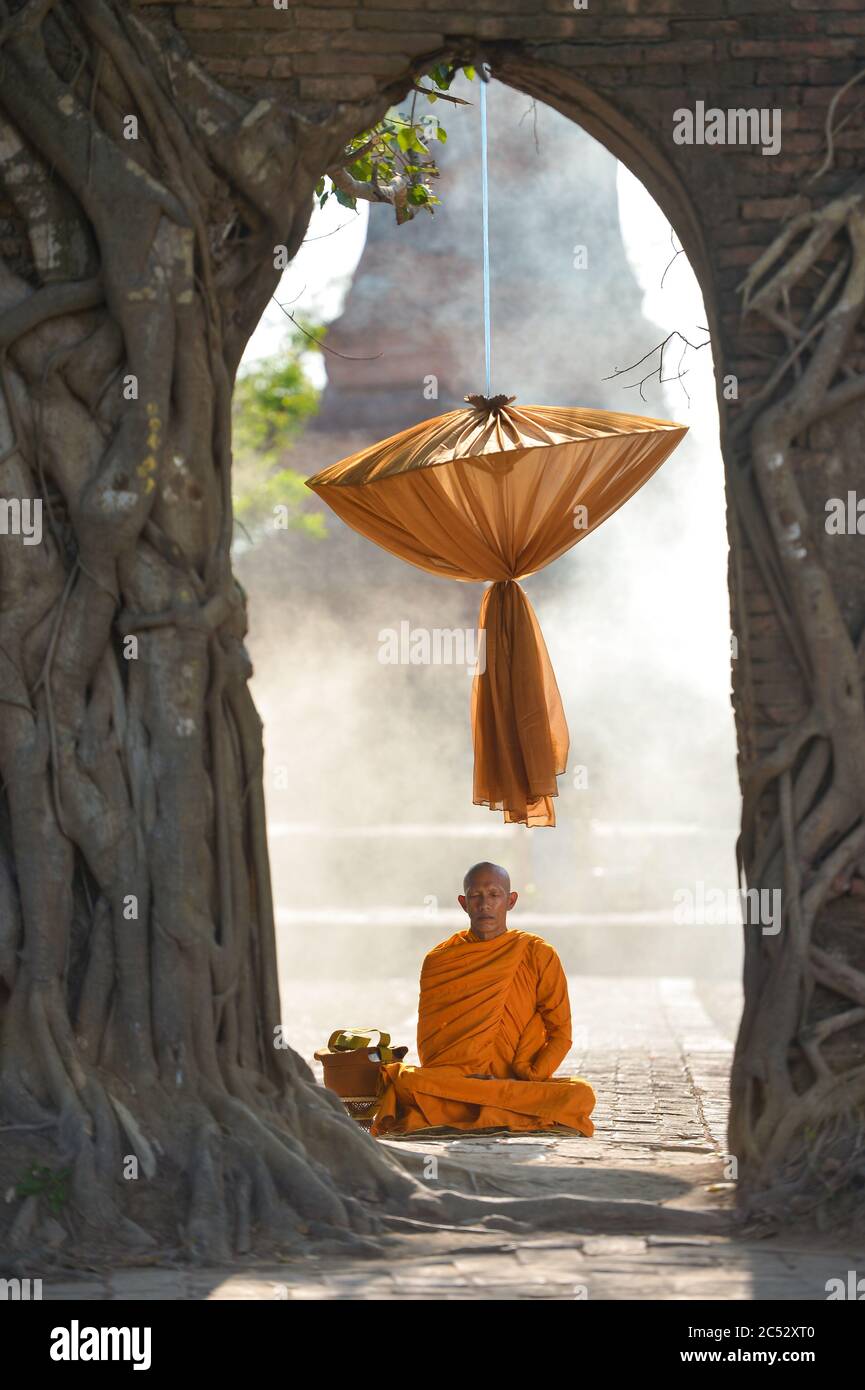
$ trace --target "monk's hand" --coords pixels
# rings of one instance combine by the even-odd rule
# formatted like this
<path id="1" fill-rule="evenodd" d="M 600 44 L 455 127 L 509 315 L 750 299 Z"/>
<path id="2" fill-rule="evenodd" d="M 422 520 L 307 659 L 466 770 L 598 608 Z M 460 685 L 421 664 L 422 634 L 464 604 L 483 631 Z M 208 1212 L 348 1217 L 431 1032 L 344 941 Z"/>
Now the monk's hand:
<path id="1" fill-rule="evenodd" d="M 529 1081 L 534 1079 L 533 1072 L 531 1066 L 517 1066 L 515 1064 L 512 1068 L 515 1078 L 520 1080 Z"/>

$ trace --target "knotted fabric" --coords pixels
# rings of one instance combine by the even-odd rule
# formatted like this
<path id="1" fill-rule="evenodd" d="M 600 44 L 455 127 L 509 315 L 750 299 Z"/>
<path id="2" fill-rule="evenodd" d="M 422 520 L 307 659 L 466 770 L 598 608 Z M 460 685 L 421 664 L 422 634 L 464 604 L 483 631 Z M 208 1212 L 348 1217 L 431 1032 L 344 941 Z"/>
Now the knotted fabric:
<path id="1" fill-rule="evenodd" d="M 472 687 L 472 723 L 475 757 L 473 801 L 503 811 L 506 821 L 553 826 L 556 777 L 565 770 L 569 739 L 561 700 L 538 622 L 518 580 L 543 569 L 608 518 L 655 472 L 688 431 L 684 425 L 606 411 L 509 405 L 499 396 L 422 422 L 321 472 L 307 483 L 348 525 L 390 552 L 430 573 L 463 581 L 493 581 L 482 602 L 479 623 L 487 644 Z"/>

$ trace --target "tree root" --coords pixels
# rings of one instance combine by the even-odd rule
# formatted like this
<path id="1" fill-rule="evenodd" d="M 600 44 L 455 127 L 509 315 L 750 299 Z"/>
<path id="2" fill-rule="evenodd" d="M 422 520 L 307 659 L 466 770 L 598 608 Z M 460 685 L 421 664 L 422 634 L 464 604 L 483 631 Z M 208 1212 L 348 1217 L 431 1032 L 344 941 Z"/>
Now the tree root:
<path id="1" fill-rule="evenodd" d="M 745 313 L 758 313 L 786 338 L 788 354 L 740 423 L 738 439 L 751 432 L 751 465 L 728 464 L 732 500 L 757 558 L 781 629 L 786 632 L 812 701 L 807 717 L 781 737 L 774 750 L 744 770 L 740 865 L 750 886 L 782 889 L 783 932 L 775 938 L 759 937 L 746 925 L 745 1008 L 734 1057 L 730 1147 L 742 1163 L 739 1191 L 748 1215 L 778 1219 L 785 1211 L 827 1213 L 827 1199 L 837 1214 L 851 1194 L 856 1161 L 851 1137 L 859 1134 L 864 1071 L 854 1068 L 838 1073 L 824 1055 L 824 1046 L 863 1022 L 865 975 L 813 943 L 814 926 L 841 882 L 848 881 L 865 848 L 865 730 L 861 662 L 821 553 L 794 466 L 795 450 L 815 423 L 865 395 L 865 377 L 848 369 L 847 354 L 865 313 L 865 179 L 823 208 L 794 217 L 753 265 L 743 283 Z M 834 1015 L 814 1017 L 816 985 L 836 998 Z M 827 1186 L 814 1161 L 823 1151 L 833 1162 L 834 1181 Z M 831 245 L 839 252 L 829 278 L 816 275 Z"/>

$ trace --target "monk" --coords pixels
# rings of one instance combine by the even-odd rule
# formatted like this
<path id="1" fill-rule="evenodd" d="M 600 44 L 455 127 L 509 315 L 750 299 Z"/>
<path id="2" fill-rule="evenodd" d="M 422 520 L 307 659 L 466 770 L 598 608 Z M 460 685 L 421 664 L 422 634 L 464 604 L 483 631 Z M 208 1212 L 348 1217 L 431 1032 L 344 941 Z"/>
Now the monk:
<path id="1" fill-rule="evenodd" d="M 421 973 L 418 1030 L 419 1068 L 396 1062 L 382 1066 L 382 1087 L 371 1130 L 373 1136 L 402 1135 L 436 1126 L 459 1130 L 502 1129 L 523 1132 L 560 1128 L 591 1136 L 595 1095 L 590 1085 L 576 1077 L 552 1078 L 571 1047 L 570 1010 L 565 974 L 555 950 L 538 936 L 507 928 L 507 914 L 518 901 L 505 868 L 484 861 L 467 871 L 459 903 L 470 919 L 470 928 L 457 933 L 426 954 Z"/>

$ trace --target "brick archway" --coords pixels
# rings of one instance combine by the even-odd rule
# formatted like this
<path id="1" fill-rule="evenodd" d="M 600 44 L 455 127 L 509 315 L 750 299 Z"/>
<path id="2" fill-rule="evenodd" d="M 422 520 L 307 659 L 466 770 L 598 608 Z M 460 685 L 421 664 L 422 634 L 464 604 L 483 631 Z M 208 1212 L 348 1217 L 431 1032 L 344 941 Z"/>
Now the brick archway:
<path id="1" fill-rule="evenodd" d="M 17 363 L 40 409 L 19 433 L 10 402 L 9 449 L 26 490 L 47 459 L 63 504 L 49 570 L 18 546 L 10 619 L 16 644 L 36 634 L 41 647 L 29 680 L 17 669 L 2 755 L 5 786 L 21 798 L 12 839 L 2 824 L 3 891 L 21 912 L 6 950 L 17 1051 L 7 1053 L 16 1111 L 31 1062 L 38 1078 L 22 1112 L 49 1094 L 78 1137 L 78 1199 L 100 1220 L 109 1212 L 95 1174 L 110 1176 L 111 1148 L 92 1136 L 119 1132 L 96 1069 L 100 1059 L 127 1051 L 141 1077 L 178 1075 L 190 1056 L 215 1092 L 213 1118 L 176 1161 L 197 1174 L 192 1215 L 214 1206 L 211 1155 L 240 1065 L 302 1091 L 310 1080 L 266 1043 L 279 1017 L 258 721 L 248 690 L 243 597 L 230 576 L 231 382 L 245 343 L 275 285 L 274 241 L 294 254 L 304 238 L 315 180 L 435 61 L 478 62 L 578 119 L 641 177 L 674 224 L 703 287 L 717 359 L 737 388 L 721 415 L 730 518 L 733 621 L 739 644 L 733 689 L 744 795 L 742 858 L 752 884 L 786 893 L 783 937 L 746 931 L 746 1005 L 733 1079 L 737 1120 L 732 1142 L 757 1206 L 784 1219 L 793 1191 L 817 1211 L 827 1194 L 815 1172 L 813 1135 L 833 1159 L 839 1223 L 855 1212 L 861 1178 L 859 1123 L 865 1098 L 865 561 L 856 524 L 828 542 L 823 505 L 860 484 L 865 386 L 865 179 L 856 179 L 865 131 L 848 119 L 824 162 L 829 105 L 865 66 L 865 21 L 839 0 L 639 0 L 586 0 L 480 0 L 473 10 L 428 9 L 417 0 L 193 0 L 175 5 L 114 0 L 80 6 L 17 5 L 4 30 L 4 243 L 7 347 L 59 317 L 77 336 L 25 345 Z M 140 631 L 155 657 L 126 672 L 137 695 L 113 726 L 150 715 L 147 734 L 105 736 L 118 693 L 116 638 Z M 87 1112 L 73 1027 L 81 995 L 90 1009 Z M 125 908 L 130 883 L 148 904 L 146 931 L 129 932 Z M 296 1150 L 273 1155 L 273 1174 L 301 1190 Z M 162 460 L 195 472 L 155 495 Z M 98 787 L 115 818 L 94 806 L 96 752 L 111 762 Z M 124 1008 L 111 1008 L 108 959 L 117 959 Z M 58 390 L 51 432 L 40 429 L 43 392 Z M 738 286 L 746 278 L 757 310 L 743 325 Z M 94 359 L 88 347 L 94 307 L 106 331 Z M 311 1187 L 296 1211 L 333 1211 Z M 134 394 L 105 391 L 127 364 Z M 782 144 L 763 136 L 761 120 L 779 115 Z M 233 988 L 233 961 L 248 962 L 247 989 Z M 84 990 L 72 942 L 89 945 Z M 316 1130 L 305 1153 L 334 1157 Z M 676 141 L 678 112 L 700 126 Z M 248 1226 L 248 1184 L 236 1217 Z M 38 1059 L 27 1031 L 39 1019 Z M 114 583 L 123 568 L 123 610 Z"/>
<path id="2" fill-rule="evenodd" d="M 259 98 L 287 100 L 329 143 L 334 158 L 346 137 L 369 126 L 409 90 L 413 73 L 447 56 L 489 62 L 495 76 L 567 114 L 614 153 L 643 182 L 674 227 L 701 286 L 718 370 L 736 377 L 738 403 L 719 400 L 722 444 L 728 469 L 731 462 L 728 427 L 765 385 L 785 338 L 766 323 L 742 325 L 738 287 L 745 273 L 776 234 L 779 220 L 811 201 L 802 191 L 821 158 L 826 110 L 835 91 L 865 64 L 865 22 L 841 0 L 827 6 L 806 0 L 794 11 L 778 0 L 650 0 L 635 14 L 633 0 L 617 0 L 576 10 L 571 0 L 521 0 L 504 14 L 495 0 L 487 0 L 474 11 L 442 4 L 431 11 L 417 0 L 379 0 L 379 4 L 305 5 L 286 0 L 285 8 L 193 0 L 172 10 L 196 57 L 220 82 Z M 779 731 L 801 717 L 805 697 L 799 669 L 784 643 L 747 539 L 731 519 L 731 601 L 740 654 L 732 674 L 741 769 L 779 740 Z M 780 111 L 783 142 L 779 153 L 763 155 L 755 144 L 676 144 L 673 114 L 701 102 L 708 108 Z M 865 132 L 848 130 L 819 189 L 824 202 L 849 184 Z M 137 0 L 142 14 L 158 13 L 150 0 Z"/>

